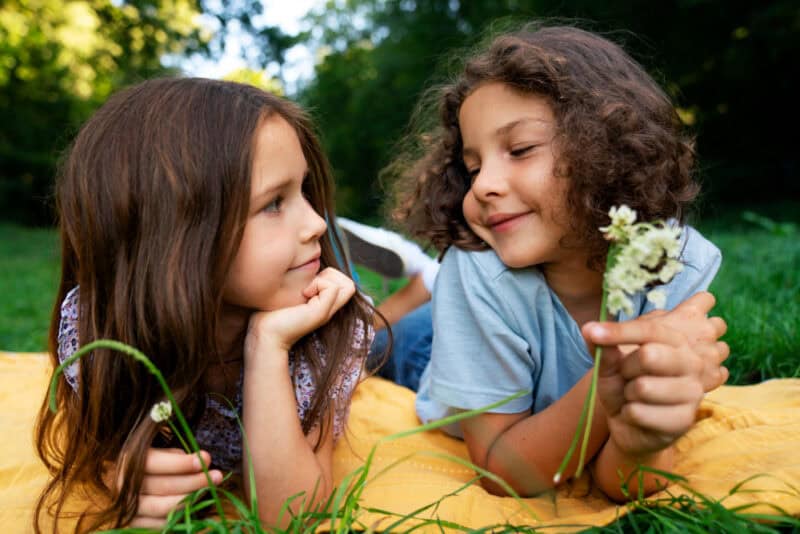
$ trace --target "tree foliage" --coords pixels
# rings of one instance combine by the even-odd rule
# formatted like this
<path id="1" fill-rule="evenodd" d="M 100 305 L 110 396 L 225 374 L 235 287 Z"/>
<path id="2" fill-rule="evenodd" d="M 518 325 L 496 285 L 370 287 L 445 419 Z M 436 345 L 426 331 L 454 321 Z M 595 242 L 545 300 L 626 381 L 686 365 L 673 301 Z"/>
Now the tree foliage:
<path id="1" fill-rule="evenodd" d="M 54 165 L 59 153 L 81 122 L 116 89 L 142 79 L 165 73 L 161 60 L 166 53 L 181 54 L 188 50 L 202 48 L 205 39 L 197 23 L 198 7 L 193 0 L 137 1 L 120 4 L 105 0 L 7 0 L 0 8 L 0 206 L 4 217 L 31 223 L 49 222 L 52 218 L 46 202 L 52 182 Z"/>
<path id="2" fill-rule="evenodd" d="M 523 21 L 544 17 L 556 22 L 556 17 L 602 33 L 623 44 L 663 85 L 679 105 L 681 117 L 697 133 L 700 168 L 707 190 L 717 199 L 738 203 L 800 196 L 794 136 L 781 133 L 798 123 L 794 103 L 794 81 L 800 78 L 800 7 L 795 0 L 752 2 L 713 0 L 681 0 L 672 2 L 577 0 L 565 3 L 560 0 L 329 0 L 307 16 L 308 29 L 293 36 L 265 23 L 262 0 L 6 0 L 0 3 L 0 218 L 48 224 L 53 219 L 46 204 L 57 155 L 89 114 L 117 88 L 170 71 L 164 64 L 177 65 L 181 59 L 197 53 L 216 56 L 224 52 L 226 36 L 232 32 L 245 33 L 243 53 L 251 68 L 228 76 L 275 89 L 275 81 L 264 77 L 259 69 L 277 66 L 279 77 L 289 49 L 302 42 L 319 54 L 314 78 L 295 95 L 316 117 L 337 177 L 341 213 L 359 217 L 377 216 L 384 193 L 377 179 L 380 169 L 390 161 L 395 143 L 401 138 L 414 106 L 425 87 L 444 77 L 455 60 L 449 51 L 476 43 L 503 16 Z"/>
<path id="3" fill-rule="evenodd" d="M 422 89 L 444 74 L 453 61 L 444 53 L 454 47 L 474 44 L 499 17 L 512 17 L 519 22 L 539 18 L 574 24 L 605 34 L 621 44 L 659 80 L 679 105 L 681 117 L 697 133 L 700 175 L 713 199 L 731 202 L 748 202 L 800 195 L 797 152 L 792 145 L 794 136 L 780 135 L 785 123 L 796 124 L 793 81 L 800 79 L 797 58 L 800 51 L 800 6 L 792 0 L 765 2 L 729 2 L 721 0 L 687 0 L 671 2 L 577 0 L 567 3 L 556 0 L 499 0 L 491 2 L 444 0 L 331 0 L 311 18 L 324 52 L 313 79 L 299 97 L 316 113 L 339 183 L 341 211 L 359 217 L 376 215 L 382 189 L 375 184 L 379 170 L 391 159 L 393 143 L 400 137 Z"/>

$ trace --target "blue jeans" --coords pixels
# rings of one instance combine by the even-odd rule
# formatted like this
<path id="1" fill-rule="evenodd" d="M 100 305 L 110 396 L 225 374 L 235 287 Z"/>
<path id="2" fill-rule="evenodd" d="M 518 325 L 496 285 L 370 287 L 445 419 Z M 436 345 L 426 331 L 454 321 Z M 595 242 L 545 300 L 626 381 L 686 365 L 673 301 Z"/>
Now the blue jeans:
<path id="1" fill-rule="evenodd" d="M 433 331 L 432 327 L 431 304 L 428 302 L 404 316 L 392 328 L 393 340 L 391 352 L 376 374 L 415 391 L 418 389 L 420 377 L 430 358 Z M 377 332 L 370 348 L 369 362 L 380 362 L 385 356 L 388 343 L 388 333 L 385 328 Z"/>

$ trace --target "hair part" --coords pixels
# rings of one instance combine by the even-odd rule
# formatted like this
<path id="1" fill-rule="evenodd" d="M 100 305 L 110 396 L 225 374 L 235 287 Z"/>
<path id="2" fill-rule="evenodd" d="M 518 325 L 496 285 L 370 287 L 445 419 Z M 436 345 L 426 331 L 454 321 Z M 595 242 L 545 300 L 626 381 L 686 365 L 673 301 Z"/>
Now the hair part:
<path id="1" fill-rule="evenodd" d="M 457 75 L 448 82 L 431 88 L 422 99 L 412 119 L 412 131 L 402 143 L 398 157 L 384 170 L 384 177 L 394 182 L 394 218 L 404 224 L 413 235 L 426 241 L 443 253 L 451 244 L 471 251 L 489 248 L 469 227 L 462 212 L 462 201 L 472 185 L 463 161 L 459 113 L 465 99 L 483 84 L 503 83 L 519 93 L 541 96 L 550 103 L 556 120 L 555 141 L 558 151 L 553 174 L 569 182 L 565 219 L 570 221 L 572 231 L 562 245 L 586 248 L 590 254 L 590 265 L 600 269 L 608 247 L 597 228 L 608 223 L 610 206 L 626 204 L 637 211 L 641 220 L 676 218 L 683 221 L 686 206 L 698 195 L 699 187 L 693 178 L 694 140 L 682 132 L 682 125 L 670 99 L 646 71 L 619 46 L 602 36 L 570 26 L 547 26 L 531 22 L 522 28 L 501 34 L 468 56 Z M 427 117 L 439 117 L 435 125 L 428 124 Z"/>
<path id="2" fill-rule="evenodd" d="M 116 93 L 85 123 L 60 163 L 55 187 L 62 248 L 61 278 L 50 325 L 49 346 L 54 366 L 58 365 L 57 353 L 61 302 L 72 288 L 80 286 L 79 338 L 82 345 L 96 339 L 114 339 L 139 348 L 160 369 L 188 419 L 196 420 L 205 408 L 209 365 L 222 362 L 217 340 L 224 284 L 240 243 L 248 213 L 256 130 L 269 116 L 281 115 L 296 131 L 310 170 L 304 193 L 321 217 L 333 213 L 333 188 L 330 170 L 309 119 L 297 105 L 248 85 L 203 79 L 170 78 L 151 80 Z M 126 525 L 135 516 L 146 454 L 160 428 L 148 417 L 151 406 L 164 397 L 159 385 L 142 365 L 122 354 L 100 348 L 81 360 L 78 392 L 59 379 L 57 389 L 58 413 L 49 412 L 46 398 L 40 410 L 36 430 L 37 452 L 53 476 L 37 503 L 33 524 L 39 533 L 41 515 L 47 508 L 57 521 L 65 515 L 65 500 L 83 487 L 104 500 L 95 510 L 81 514 L 76 531 Z M 309 361 L 317 388 L 301 425 L 306 433 L 317 423 L 325 434 L 329 394 L 345 357 L 353 352 L 352 335 L 359 324 L 369 325 L 369 305 L 358 295 L 317 333 L 327 355 L 321 359 L 308 335 L 297 343 L 292 353 Z M 338 266 L 330 235 L 321 238 L 323 266 Z M 108 465 L 116 465 L 119 488 L 107 485 Z"/>

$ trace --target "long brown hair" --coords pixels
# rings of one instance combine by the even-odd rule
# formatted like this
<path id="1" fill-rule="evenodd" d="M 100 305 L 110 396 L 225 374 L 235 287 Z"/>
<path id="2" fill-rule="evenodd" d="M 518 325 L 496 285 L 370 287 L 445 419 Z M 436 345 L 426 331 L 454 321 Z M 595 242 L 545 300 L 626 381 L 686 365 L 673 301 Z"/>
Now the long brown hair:
<path id="1" fill-rule="evenodd" d="M 233 259 L 239 247 L 249 207 L 251 171 L 256 130 L 265 118 L 278 114 L 296 131 L 309 167 L 304 193 L 320 216 L 330 218 L 334 212 L 331 174 L 310 122 L 299 106 L 248 85 L 202 79 L 176 78 L 147 81 L 116 94 L 83 126 L 61 163 L 55 188 L 62 246 L 61 278 L 49 332 L 49 349 L 56 365 L 60 304 L 70 290 L 79 285 L 79 340 L 83 344 L 96 339 L 115 339 L 136 347 L 149 356 L 162 373 L 184 411 L 195 417 L 203 411 L 207 390 L 204 377 L 210 365 L 221 361 L 216 339 L 222 306 L 222 290 Z M 62 378 L 57 386 L 58 413 L 50 413 L 45 402 L 40 410 L 36 432 L 37 451 L 53 477 L 39 499 L 34 522 L 38 533 L 43 511 L 62 518 L 65 500 L 82 487 L 103 498 L 95 514 L 81 513 L 76 531 L 128 524 L 135 514 L 146 454 L 159 429 L 148 417 L 149 408 L 164 396 L 156 382 L 141 364 L 108 350 L 97 350 L 81 360 L 77 393 Z M 294 354 L 308 359 L 318 387 L 301 425 L 306 433 L 317 423 L 325 427 L 329 394 L 344 359 L 353 349 L 353 332 L 369 323 L 368 304 L 358 295 L 315 335 L 327 350 L 324 359 L 315 351 L 308 335 L 293 348 Z M 321 239 L 323 266 L 334 266 L 348 273 L 346 267 L 338 264 L 334 250 L 335 233 L 330 232 Z M 109 464 L 116 462 L 121 488 L 108 487 L 104 481 Z"/>
<path id="2" fill-rule="evenodd" d="M 513 31 L 506 31 L 467 53 L 456 75 L 449 82 L 430 88 L 415 111 L 411 132 L 400 148 L 400 155 L 385 169 L 383 177 L 395 182 L 395 218 L 405 223 L 413 235 L 425 240 L 442 252 L 452 245 L 475 251 L 488 248 L 470 229 L 462 212 L 462 201 L 472 184 L 462 159 L 462 141 L 458 117 L 463 101 L 480 85 L 498 81 L 523 94 L 534 94 L 548 99 L 556 117 L 558 154 L 554 174 L 569 181 L 567 204 L 573 232 L 569 237 L 590 251 L 591 265 L 600 265 L 608 247 L 597 228 L 608 223 L 608 209 L 613 205 L 626 204 L 636 210 L 642 220 L 683 218 L 685 206 L 697 195 L 699 187 L 691 176 L 694 158 L 693 139 L 682 132 L 681 122 L 670 99 L 645 70 L 618 45 L 596 34 L 573 27 L 530 23 Z"/>

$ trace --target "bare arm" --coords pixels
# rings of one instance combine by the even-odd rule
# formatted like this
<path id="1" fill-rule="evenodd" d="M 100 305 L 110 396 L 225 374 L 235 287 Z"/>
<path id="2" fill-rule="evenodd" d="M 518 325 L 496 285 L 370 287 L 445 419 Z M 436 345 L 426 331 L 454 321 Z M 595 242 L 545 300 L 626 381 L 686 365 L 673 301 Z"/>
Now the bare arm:
<path id="1" fill-rule="evenodd" d="M 695 410 L 704 392 L 718 387 L 727 377 L 727 371 L 721 365 L 729 352 L 726 343 L 716 341 L 725 331 L 724 320 L 705 317 L 715 301 L 709 293 L 693 296 L 672 312 L 655 314 L 623 323 L 604 323 L 601 333 L 591 326 L 583 332 L 589 342 L 607 345 L 602 359 L 597 408 L 587 450 L 587 458 L 595 458 L 594 474 L 598 484 L 609 497 L 620 500 L 625 498 L 620 489 L 620 472 L 625 480 L 640 464 L 662 470 L 671 470 L 674 453 L 671 444 L 693 424 Z M 536 494 L 552 486 L 552 478 L 565 454 L 576 428 L 590 381 L 588 373 L 565 396 L 537 414 L 483 414 L 461 423 L 472 461 L 502 478 L 523 496 Z M 643 493 L 655 491 L 663 481 L 649 474 L 643 477 Z M 503 489 L 490 481 L 484 481 L 484 485 L 491 493 L 504 494 Z M 565 473 L 565 479 L 574 473 L 578 458 L 574 458 Z M 638 491 L 638 478 L 627 481 L 633 495 Z M 625 355 L 617 349 L 618 345 L 629 345 Z"/>
<path id="2" fill-rule="evenodd" d="M 546 409 L 532 415 L 527 412 L 514 414 L 482 414 L 462 422 L 462 428 L 472 461 L 502 478 L 521 496 L 531 496 L 553 487 L 553 478 L 572 440 L 589 386 L 591 374 L 587 373 L 572 389 Z M 602 445 L 609 434 L 603 408 L 598 405 L 588 448 L 589 457 L 593 456 Z M 505 491 L 493 482 L 482 478 L 483 486 L 493 494 L 505 495 Z M 564 479 L 572 475 L 577 467 L 577 454 L 571 462 L 565 474 Z"/>
<path id="3" fill-rule="evenodd" d="M 288 351 L 299 338 L 327 322 L 356 293 L 352 280 L 334 269 L 328 268 L 318 275 L 304 293 L 308 301 L 304 304 L 275 311 L 254 313 L 251 318 L 245 342 L 245 368 L 243 406 L 244 430 L 247 436 L 260 517 L 266 525 L 275 525 L 278 521 L 278 513 L 287 498 L 304 491 L 304 496 L 293 500 L 291 505 L 294 510 L 299 509 L 304 499 L 306 510 L 326 501 L 332 489 L 331 468 L 333 445 L 332 417 L 328 413 L 327 431 L 318 449 L 314 451 L 319 429 L 304 436 L 297 414 L 295 392 L 289 375 Z M 249 477 L 250 466 L 246 454 L 243 460 L 243 472 Z M 279 521 L 285 525 L 289 518 L 285 516 Z M 249 482 L 244 486 L 249 493 Z"/>
<path id="4" fill-rule="evenodd" d="M 397 323 L 403 316 L 425 303 L 431 299 L 431 295 L 423 283 L 423 278 L 421 274 L 416 274 L 409 279 L 408 283 L 385 299 L 381 304 L 377 306 L 377 310 L 384 316 L 390 325 Z M 373 326 L 376 330 L 386 327 L 386 325 L 376 314 Z"/>
<path id="5" fill-rule="evenodd" d="M 247 437 L 254 475 L 260 518 L 267 524 L 272 525 L 277 522 L 280 509 L 286 499 L 301 492 L 305 494 L 292 502 L 292 508 L 296 511 L 303 505 L 307 510 L 325 502 L 332 488 L 331 468 L 333 445 L 333 433 L 330 424 L 326 424 L 326 436 L 315 453 L 314 447 L 319 435 L 319 426 L 305 437 L 297 414 L 294 388 L 289 375 L 288 354 L 277 353 L 280 349 L 275 349 L 276 353 L 264 354 L 250 362 L 244 377 L 243 414 L 244 430 Z M 249 473 L 246 455 L 243 460 L 244 474 Z M 285 524 L 289 517 L 283 517 L 281 522 Z M 249 482 L 245 487 L 249 490 Z"/>

